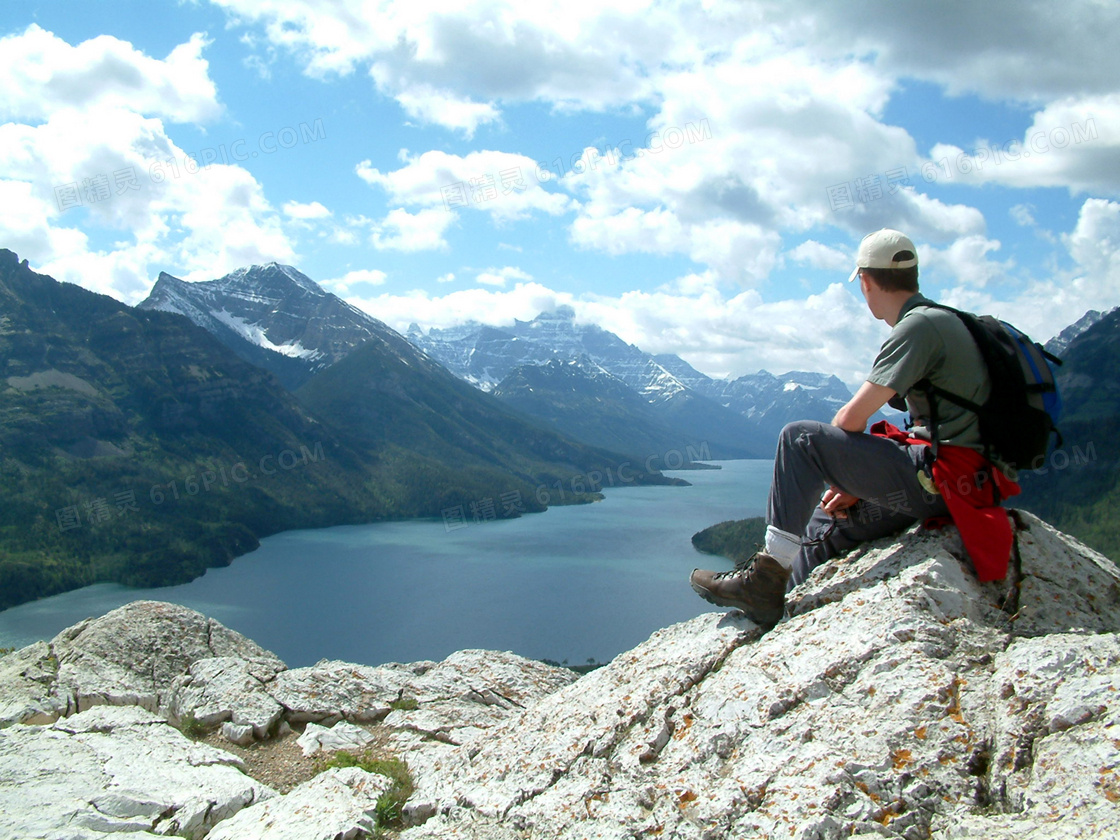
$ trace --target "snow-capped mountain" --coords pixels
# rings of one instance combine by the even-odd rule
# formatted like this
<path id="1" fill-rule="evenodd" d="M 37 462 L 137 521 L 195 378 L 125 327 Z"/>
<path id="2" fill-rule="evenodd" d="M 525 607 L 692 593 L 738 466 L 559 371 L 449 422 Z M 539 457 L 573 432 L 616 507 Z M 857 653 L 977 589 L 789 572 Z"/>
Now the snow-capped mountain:
<path id="1" fill-rule="evenodd" d="M 776 435 L 787 422 L 797 419 L 831 420 L 837 410 L 851 398 L 851 392 L 838 377 L 820 373 L 793 371 L 778 376 L 762 370 L 730 381 L 712 380 L 698 384 L 698 390 L 757 423 L 768 434 Z"/>
<path id="2" fill-rule="evenodd" d="M 584 355 L 574 360 L 551 359 L 541 363 L 518 365 L 490 392 L 508 405 L 564 431 L 582 442 L 625 454 L 643 461 L 651 455 L 672 451 L 697 453 L 695 459 L 723 456 L 751 457 L 747 451 L 710 453 L 702 449 L 700 440 L 666 424 L 656 408 L 643 396 Z"/>
<path id="3" fill-rule="evenodd" d="M 822 375 L 793 373 L 777 378 L 765 371 L 732 381 L 710 379 L 676 355 L 651 355 L 597 325 L 576 323 L 574 310 L 566 306 L 504 329 L 472 323 L 425 333 L 413 326 L 406 341 L 391 328 L 326 291 L 293 267 L 272 263 L 239 269 L 217 280 L 188 283 L 163 272 L 140 307 L 180 313 L 208 331 L 244 359 L 275 374 L 292 391 L 374 338 L 397 352 L 422 353 L 485 392 L 495 391 L 515 370 L 559 360 L 576 364 L 560 379 L 556 370 L 545 382 L 523 373 L 499 395 L 519 408 L 579 437 L 555 408 L 563 393 L 581 393 L 586 410 L 600 416 L 582 425 L 599 430 L 583 442 L 601 446 L 615 431 L 623 438 L 650 423 L 642 445 L 648 448 L 651 441 L 677 440 L 684 445 L 707 444 L 715 457 L 769 457 L 780 426 L 792 419 L 830 419 L 849 395 L 840 381 Z M 622 419 L 613 386 L 600 393 L 608 379 L 628 389 L 652 411 Z"/>
<path id="4" fill-rule="evenodd" d="M 589 375 L 595 367 L 620 380 L 658 410 L 659 421 L 686 434 L 691 440 L 706 440 L 728 448 L 760 453 L 760 458 L 772 454 L 773 442 L 782 425 L 793 419 L 831 420 L 839 406 L 850 398 L 850 392 L 837 378 L 815 373 L 792 372 L 778 377 L 763 371 L 734 380 L 715 380 L 698 371 L 675 354 L 649 355 L 599 326 L 576 324 L 573 309 L 565 306 L 529 321 L 517 321 L 510 327 L 499 328 L 470 323 L 447 329 L 433 329 L 426 334 L 414 325 L 408 332 L 408 339 L 458 375 L 485 390 L 492 390 L 515 369 L 557 360 L 573 363 Z M 523 410 L 527 395 L 522 394 Z"/>
<path id="5" fill-rule="evenodd" d="M 292 391 L 316 372 L 330 366 L 371 337 L 391 331 L 388 326 L 326 291 L 295 268 L 274 262 L 242 268 L 213 281 L 187 282 L 161 272 L 150 293 L 138 307 L 180 313 L 210 332 L 243 358 L 274 373 Z"/>
<path id="6" fill-rule="evenodd" d="M 1056 356 L 1062 357 L 1073 341 L 1116 309 L 1105 312 L 1090 310 L 1077 321 L 1064 329 L 1057 335 L 1046 342 L 1045 349 Z"/>
<path id="7" fill-rule="evenodd" d="M 614 334 L 594 324 L 576 325 L 574 311 L 569 307 L 560 307 L 556 311 L 543 313 L 531 321 L 516 321 L 512 327 L 492 327 L 473 322 L 446 329 L 433 329 L 426 334 L 413 324 L 406 335 L 415 345 L 443 363 L 453 372 L 484 390 L 490 391 L 515 368 L 529 364 L 540 364 L 556 359 L 597 365 L 652 401 L 666 399 L 690 387 L 657 359 L 669 359 L 692 377 L 706 378 L 678 357 L 656 357 L 628 344 Z"/>

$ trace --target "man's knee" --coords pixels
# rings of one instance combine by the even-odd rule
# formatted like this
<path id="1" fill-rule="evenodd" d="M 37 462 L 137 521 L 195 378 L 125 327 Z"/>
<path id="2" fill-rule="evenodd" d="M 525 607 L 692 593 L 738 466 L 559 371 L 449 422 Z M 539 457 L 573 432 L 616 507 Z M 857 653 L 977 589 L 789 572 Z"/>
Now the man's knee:
<path id="1" fill-rule="evenodd" d="M 826 425 L 818 421 L 804 420 L 789 422 L 783 428 L 779 437 L 779 446 L 789 447 L 793 445 L 804 445 L 813 438 L 823 434 Z"/>
<path id="2" fill-rule="evenodd" d="M 806 420 L 800 420 L 787 423 L 783 428 L 780 436 L 793 439 L 802 434 L 815 432 L 822 424 L 818 421 Z"/>

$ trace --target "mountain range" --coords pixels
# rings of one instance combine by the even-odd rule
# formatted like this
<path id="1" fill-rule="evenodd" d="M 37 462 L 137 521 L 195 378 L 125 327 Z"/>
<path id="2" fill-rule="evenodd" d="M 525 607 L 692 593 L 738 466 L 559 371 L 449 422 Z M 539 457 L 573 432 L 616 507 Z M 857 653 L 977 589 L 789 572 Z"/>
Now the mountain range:
<path id="1" fill-rule="evenodd" d="M 185 581 L 256 546 L 259 538 L 281 530 L 471 511 L 492 519 L 545 509 L 536 488 L 570 481 L 575 489 L 565 499 L 589 499 L 597 487 L 586 477 L 616 474 L 622 456 L 582 444 L 542 426 L 455 377 L 388 328 L 372 332 L 339 361 L 312 374 L 292 393 L 271 372 L 242 360 L 209 332 L 178 313 L 136 308 L 36 273 L 9 250 L 0 254 L 0 608 L 105 579 L 146 586 Z M 642 483 L 675 482 L 634 463 L 625 474 Z M 291 336 L 332 335 L 329 322 L 316 331 L 293 329 Z M 314 353 L 295 356 L 319 365 Z M 281 324 L 284 312 L 268 311 Z"/>
<path id="2" fill-rule="evenodd" d="M 581 442 L 644 458 L 671 451 L 704 453 L 705 458 L 771 457 L 777 432 L 792 419 L 830 419 L 851 394 L 837 378 L 795 371 L 778 377 L 764 371 L 732 380 L 717 380 L 700 373 L 676 355 L 647 353 L 596 325 L 577 323 L 572 308 L 562 307 L 504 329 L 471 322 L 449 329 L 409 329 L 405 338 L 460 378 Z M 212 281 L 187 283 L 163 272 L 139 308 L 180 313 L 207 330 L 246 361 L 269 370 L 293 391 L 373 337 L 393 344 L 399 334 L 380 321 L 341 300 L 292 267 L 273 263 L 244 268 Z M 565 370 L 549 363 L 572 362 Z"/>
<path id="3" fill-rule="evenodd" d="M 562 308 L 503 329 L 475 324 L 403 335 L 328 293 L 289 265 L 252 266 L 206 283 L 188 283 L 162 273 L 147 300 L 137 308 L 36 273 L 9 251 L 0 254 L 0 608 L 104 579 L 145 586 L 184 581 L 255 547 L 259 538 L 286 529 L 419 516 L 513 516 L 545 508 L 537 488 L 571 482 L 567 499 L 588 500 L 624 462 L 639 482 L 671 482 L 655 470 L 728 457 L 771 457 L 776 431 L 791 418 L 829 419 L 850 394 L 835 377 L 796 371 L 777 377 L 764 371 L 732 380 L 711 379 L 673 355 L 651 355 Z M 1067 360 L 1058 379 L 1066 399 L 1065 442 L 1043 469 L 1024 477 L 1021 504 L 1107 553 L 1120 551 L 1118 464 L 1120 460 L 1120 310 L 1089 314 L 1056 338 Z"/>
<path id="4" fill-rule="evenodd" d="M 557 401 L 568 394 L 583 396 L 580 433 L 600 441 L 625 430 L 656 426 L 678 446 L 706 446 L 714 458 L 771 458 L 777 434 L 786 423 L 798 419 L 830 420 L 852 394 L 837 377 L 796 371 L 778 377 L 764 371 L 730 380 L 712 379 L 673 354 L 648 354 L 595 324 L 579 324 L 571 307 L 562 307 L 527 321 L 517 320 L 506 329 L 470 322 L 450 329 L 432 329 L 426 333 L 413 324 L 406 337 L 462 378 L 515 403 L 524 412 L 558 423 Z M 608 404 L 608 392 L 617 394 L 621 386 L 628 388 L 650 407 L 607 419 L 596 418 L 596 404 Z M 525 369 L 554 362 L 568 362 L 566 370 L 555 365 L 526 374 Z"/>

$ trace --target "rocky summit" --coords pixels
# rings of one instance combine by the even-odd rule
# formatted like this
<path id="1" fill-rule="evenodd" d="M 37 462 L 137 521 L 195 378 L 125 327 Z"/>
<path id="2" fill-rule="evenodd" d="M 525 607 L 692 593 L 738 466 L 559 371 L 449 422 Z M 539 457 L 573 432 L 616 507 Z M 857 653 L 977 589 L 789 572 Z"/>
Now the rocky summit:
<path id="1" fill-rule="evenodd" d="M 284 792 L 259 780 L 243 757 L 277 742 L 298 741 L 305 754 L 369 750 L 407 762 L 414 789 L 392 831 L 403 838 L 588 840 L 592 838 L 981 838 L 997 840 L 1112 837 L 1120 831 L 1120 571 L 1112 562 L 1028 514 L 1017 512 L 1016 552 L 1009 580 L 981 586 L 972 573 L 955 529 L 912 531 L 863 547 L 820 569 L 788 598 L 788 617 L 767 634 L 737 612 L 711 613 L 659 631 L 643 644 L 583 677 L 506 653 L 464 650 L 442 661 L 372 667 L 329 661 L 297 670 L 211 619 L 174 605 L 139 601 L 0 659 L 0 838 L 82 840 L 110 834 L 202 838 L 357 838 L 379 836 L 389 778 L 360 767 L 330 768 Z"/>

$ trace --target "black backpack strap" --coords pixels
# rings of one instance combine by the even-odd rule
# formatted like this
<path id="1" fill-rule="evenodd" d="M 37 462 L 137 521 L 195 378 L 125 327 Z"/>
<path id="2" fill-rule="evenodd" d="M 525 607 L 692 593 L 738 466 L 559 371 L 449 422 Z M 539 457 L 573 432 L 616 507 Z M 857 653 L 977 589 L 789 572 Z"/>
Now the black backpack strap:
<path id="1" fill-rule="evenodd" d="M 980 414 L 983 409 L 979 404 L 946 390 L 932 384 L 928 380 L 921 380 L 917 385 L 924 385 L 923 389 L 928 394 L 934 395 L 947 400 L 976 414 Z M 932 412 L 932 405 L 933 401 L 931 399 L 931 414 Z"/>
<path id="2" fill-rule="evenodd" d="M 921 391 L 925 394 L 929 408 L 929 432 L 931 440 L 931 448 L 933 459 L 937 458 L 939 446 L 939 422 L 936 395 L 943 393 L 941 389 L 933 386 L 928 378 L 923 378 L 914 384 L 913 388 Z"/>
<path id="3" fill-rule="evenodd" d="M 931 440 L 930 446 L 932 458 L 935 462 L 939 452 L 940 439 L 939 435 L 938 398 L 944 398 L 979 415 L 981 407 L 975 403 L 932 384 L 927 377 L 915 383 L 913 387 L 924 392 L 929 406 L 929 432 Z M 994 505 L 998 506 L 1003 502 L 996 477 L 992 451 L 989 443 L 985 439 L 983 453 L 988 479 L 991 483 Z"/>

